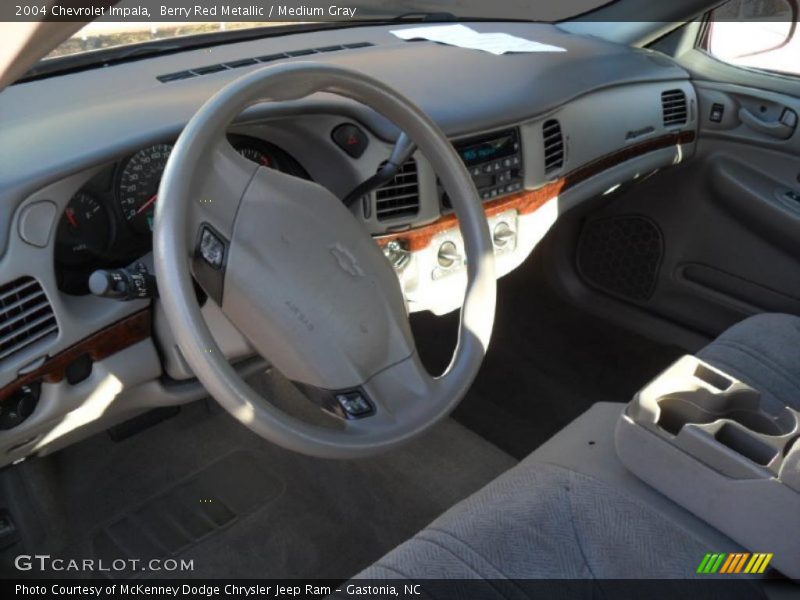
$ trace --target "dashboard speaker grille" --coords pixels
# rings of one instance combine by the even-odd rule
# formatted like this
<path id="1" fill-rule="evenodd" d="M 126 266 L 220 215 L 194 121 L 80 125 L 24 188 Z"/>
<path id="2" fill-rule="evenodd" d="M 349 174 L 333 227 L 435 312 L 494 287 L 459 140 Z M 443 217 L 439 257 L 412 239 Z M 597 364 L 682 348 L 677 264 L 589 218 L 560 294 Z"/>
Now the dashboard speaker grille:
<path id="1" fill-rule="evenodd" d="M 557 171 L 563 167 L 565 158 L 564 143 L 563 134 L 559 120 L 552 119 L 547 121 L 543 125 L 543 133 L 545 174 L 549 174 Z"/>
<path id="2" fill-rule="evenodd" d="M 684 91 L 677 89 L 663 92 L 661 97 L 663 110 L 663 123 L 665 127 L 681 125 L 686 125 L 688 117 L 687 99 Z"/>
<path id="3" fill-rule="evenodd" d="M 31 277 L 25 276 L 0 287 L 0 360 L 3 360 L 43 339 L 57 334 L 58 328 L 54 313 L 46 295 L 38 281 Z"/>
<path id="4" fill-rule="evenodd" d="M 590 286 L 627 300 L 642 302 L 649 300 L 655 291 L 664 249 L 663 235 L 657 225 L 648 218 L 634 215 L 627 215 L 593 220 L 585 224 L 580 235 L 577 254 L 577 268 L 582 277 Z"/>
<path id="5" fill-rule="evenodd" d="M 376 216 L 379 221 L 383 221 L 405 217 L 413 217 L 418 213 L 420 204 L 419 195 L 417 165 L 415 160 L 409 159 L 401 167 L 394 178 L 376 191 Z"/>

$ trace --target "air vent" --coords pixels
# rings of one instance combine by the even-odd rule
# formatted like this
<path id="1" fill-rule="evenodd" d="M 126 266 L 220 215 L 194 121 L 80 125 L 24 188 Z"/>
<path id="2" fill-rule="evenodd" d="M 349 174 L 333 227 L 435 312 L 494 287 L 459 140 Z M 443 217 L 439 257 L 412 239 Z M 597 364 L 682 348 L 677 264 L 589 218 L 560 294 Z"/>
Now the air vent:
<path id="1" fill-rule="evenodd" d="M 39 282 L 30 277 L 23 277 L 0 287 L 0 361 L 51 335 L 58 333 L 58 326 L 51 306 Z"/>
<path id="2" fill-rule="evenodd" d="M 661 97 L 663 110 L 663 122 L 665 127 L 668 127 L 686 124 L 688 116 L 687 105 L 687 100 L 684 91 L 675 89 L 663 92 Z"/>
<path id="3" fill-rule="evenodd" d="M 379 221 L 415 216 L 419 210 L 419 198 L 417 164 L 411 159 L 405 162 L 392 180 L 376 191 L 376 216 Z"/>
<path id="4" fill-rule="evenodd" d="M 284 52 L 261 56 L 245 58 L 223 63 L 202 66 L 178 72 L 170 73 L 157 76 L 158 80 L 164 83 L 182 80 L 213 73 L 249 66 L 260 63 L 267 63 L 287 58 L 300 57 L 321 53 L 327 53 L 375 46 L 369 42 L 356 42 L 347 44 L 304 49 Z"/>
<path id="5" fill-rule="evenodd" d="M 553 119 L 545 122 L 543 126 L 545 175 L 560 170 L 564 165 L 565 156 L 564 147 L 564 141 L 561 126 L 558 120 Z"/>

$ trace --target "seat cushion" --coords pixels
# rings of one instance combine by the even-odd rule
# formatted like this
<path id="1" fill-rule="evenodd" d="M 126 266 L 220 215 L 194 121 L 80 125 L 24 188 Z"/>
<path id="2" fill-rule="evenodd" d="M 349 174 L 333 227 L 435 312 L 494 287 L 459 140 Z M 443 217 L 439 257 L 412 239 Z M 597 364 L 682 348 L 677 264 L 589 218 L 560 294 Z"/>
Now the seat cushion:
<path id="1" fill-rule="evenodd" d="M 412 579 L 524 579 L 547 578 L 575 579 L 612 578 L 692 578 L 699 562 L 708 550 L 703 543 L 658 512 L 596 479 L 558 466 L 539 463 L 528 459 L 474 495 L 454 507 L 413 538 L 400 546 L 356 578 L 377 579 L 407 578 Z"/>
<path id="2" fill-rule="evenodd" d="M 699 358 L 728 373 L 761 392 L 765 408 L 769 410 L 789 406 L 800 410 L 800 317 L 782 314 L 762 314 L 747 319 L 733 326 L 697 354 Z"/>

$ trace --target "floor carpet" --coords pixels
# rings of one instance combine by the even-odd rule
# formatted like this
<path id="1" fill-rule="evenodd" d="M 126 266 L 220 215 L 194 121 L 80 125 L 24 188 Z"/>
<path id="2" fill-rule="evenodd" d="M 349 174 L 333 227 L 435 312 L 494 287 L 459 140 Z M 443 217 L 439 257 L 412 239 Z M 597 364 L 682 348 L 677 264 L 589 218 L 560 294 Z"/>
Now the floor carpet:
<path id="1" fill-rule="evenodd" d="M 445 510 L 515 464 L 512 458 L 455 421 L 447 420 L 413 443 L 383 456 L 357 461 L 329 461 L 305 457 L 282 449 L 260 439 L 209 401 L 185 406 L 178 415 L 122 441 L 114 443 L 107 434 L 100 434 L 49 457 L 24 463 L 26 485 L 33 496 L 50 505 L 40 511 L 48 534 L 34 550 L 66 558 L 151 558 L 178 557 L 194 560 L 194 572 L 181 574 L 193 577 L 329 578 L 346 579 L 425 526 Z"/>
<path id="2" fill-rule="evenodd" d="M 522 267 L 498 281 L 498 306 L 491 344 L 482 368 L 471 390 L 453 415 L 455 419 L 518 459 L 526 456 L 596 402 L 626 402 L 642 387 L 683 353 L 679 348 L 664 346 L 587 314 L 558 297 L 546 283 L 538 258 L 535 254 Z M 438 318 L 429 313 L 413 314 L 412 323 L 421 358 L 432 373 L 439 373 L 446 367 L 455 345 L 458 323 L 458 313 Z"/>

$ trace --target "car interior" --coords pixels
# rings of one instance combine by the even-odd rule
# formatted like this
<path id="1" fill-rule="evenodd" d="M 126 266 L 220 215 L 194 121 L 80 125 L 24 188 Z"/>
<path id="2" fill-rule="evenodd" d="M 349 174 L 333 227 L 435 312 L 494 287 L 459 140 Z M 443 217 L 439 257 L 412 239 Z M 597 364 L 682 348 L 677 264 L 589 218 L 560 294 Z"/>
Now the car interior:
<path id="1" fill-rule="evenodd" d="M 394 15 L 252 27 L 103 47 L 50 58 L 50 51 L 81 40 L 77 21 L 5 22 L 0 77 L 0 566 L 5 577 L 94 577 L 101 562 L 115 565 L 105 578 L 468 580 L 488 582 L 484 597 L 526 597 L 511 582 L 522 580 L 723 580 L 737 583 L 723 597 L 792 598 L 800 575 L 800 45 L 797 0 L 551 2 L 552 17 L 480 2 L 461 15 L 450 2 L 405 3 Z M 35 555 L 95 561 L 88 571 L 20 561 Z M 136 568 L 134 559 L 189 561 L 189 572 Z"/>

